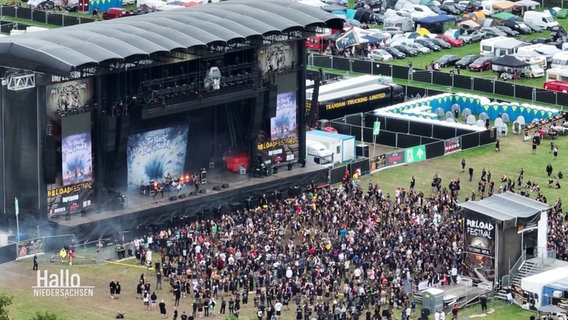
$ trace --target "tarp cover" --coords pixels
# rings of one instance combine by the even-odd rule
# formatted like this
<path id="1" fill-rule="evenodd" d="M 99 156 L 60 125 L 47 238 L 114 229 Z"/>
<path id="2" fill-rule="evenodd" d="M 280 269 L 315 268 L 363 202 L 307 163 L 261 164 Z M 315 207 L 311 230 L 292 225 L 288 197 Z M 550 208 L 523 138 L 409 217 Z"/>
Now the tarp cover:
<path id="1" fill-rule="evenodd" d="M 468 201 L 460 204 L 461 209 L 460 214 L 466 216 L 470 216 L 489 221 L 502 225 L 504 229 L 525 225 L 537 222 L 540 217 L 540 213 L 551 208 L 549 205 L 537 201 L 511 192 L 506 192 L 499 194 L 495 194 L 488 198 L 478 201 Z"/>
<path id="2" fill-rule="evenodd" d="M 416 20 L 416 24 L 427 25 L 439 23 L 444 23 L 448 22 L 455 21 L 455 17 L 454 16 L 444 15 L 438 15 L 434 16 L 430 16 L 426 17 Z"/>
<path id="3" fill-rule="evenodd" d="M 178 50 L 201 47 L 218 43 L 223 44 L 240 42 L 273 34 L 278 34 L 291 30 L 301 30 L 317 27 L 328 27 L 342 29 L 344 20 L 320 9 L 288 0 L 234 0 L 230 1 L 128 17 L 55 29 L 0 38 L 0 54 L 2 58 L 0 65 L 10 67 L 64 76 L 81 67 L 96 65 L 109 60 L 122 60 L 138 55 L 145 56 Z"/>
<path id="4" fill-rule="evenodd" d="M 492 6 L 493 8 L 499 10 L 507 10 L 512 8 L 513 6 L 514 8 L 514 3 L 511 1 L 497 1 L 492 4 Z"/>

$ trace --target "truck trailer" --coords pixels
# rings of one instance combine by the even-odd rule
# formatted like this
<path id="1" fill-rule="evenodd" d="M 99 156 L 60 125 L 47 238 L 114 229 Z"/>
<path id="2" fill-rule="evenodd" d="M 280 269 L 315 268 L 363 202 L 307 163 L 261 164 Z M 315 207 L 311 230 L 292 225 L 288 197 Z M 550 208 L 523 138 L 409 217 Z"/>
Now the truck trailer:
<path id="1" fill-rule="evenodd" d="M 314 101 L 313 93 L 317 92 L 317 102 L 318 106 L 315 113 L 316 120 L 323 119 L 336 119 L 350 114 L 366 112 L 404 102 L 404 90 L 402 86 L 395 84 L 386 84 L 380 83 L 386 78 L 381 76 L 364 76 L 364 79 L 353 78 L 319 86 L 319 92 L 315 88 L 307 90 L 306 95 L 306 116 L 309 117 L 313 99 Z"/>

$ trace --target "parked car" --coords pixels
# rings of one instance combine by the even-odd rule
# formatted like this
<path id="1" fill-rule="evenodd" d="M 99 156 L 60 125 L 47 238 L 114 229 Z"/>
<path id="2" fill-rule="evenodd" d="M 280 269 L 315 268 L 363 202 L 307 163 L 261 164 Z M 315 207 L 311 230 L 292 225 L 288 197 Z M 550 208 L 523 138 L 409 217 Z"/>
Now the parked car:
<path id="1" fill-rule="evenodd" d="M 539 33 L 544 31 L 545 29 L 545 28 L 532 22 L 528 21 L 524 21 L 525 26 L 526 25 L 534 31 L 532 32 L 536 32 Z"/>
<path id="2" fill-rule="evenodd" d="M 476 71 L 480 72 L 486 70 L 491 70 L 492 62 L 492 61 L 494 57 L 490 56 L 484 56 L 477 59 L 471 63 L 468 67 L 470 71 Z"/>
<path id="3" fill-rule="evenodd" d="M 382 49 L 384 50 L 390 54 L 395 58 L 398 59 L 402 59 L 406 58 L 406 54 L 400 51 L 395 48 L 391 47 L 383 47 Z"/>
<path id="4" fill-rule="evenodd" d="M 480 31 L 485 33 L 487 38 L 497 37 L 498 36 L 502 36 L 507 37 L 508 35 L 508 34 L 495 27 L 482 27 L 480 30 Z"/>
<path id="5" fill-rule="evenodd" d="M 430 38 L 429 40 L 431 41 L 438 46 L 443 49 L 449 49 L 453 46 L 451 44 L 447 42 L 442 39 L 438 38 Z"/>
<path id="6" fill-rule="evenodd" d="M 478 42 L 486 38 L 487 38 L 487 34 L 483 32 L 478 30 L 474 30 L 469 33 L 460 35 L 459 38 L 461 40 L 465 43 L 467 44 L 475 42 Z"/>
<path id="7" fill-rule="evenodd" d="M 404 34 L 404 33 L 401 28 L 395 27 L 385 27 L 381 29 L 382 32 L 387 33 L 393 35 L 400 34 Z"/>
<path id="8" fill-rule="evenodd" d="M 414 49 L 407 46 L 399 45 L 395 45 L 394 48 L 404 53 L 408 56 L 416 56 L 420 53 L 418 51 Z"/>
<path id="9" fill-rule="evenodd" d="M 449 44 L 454 47 L 458 47 L 463 45 L 464 43 L 465 42 L 461 39 L 455 39 L 447 35 L 443 34 L 440 34 L 436 36 L 436 38 L 441 39 Z"/>
<path id="10" fill-rule="evenodd" d="M 517 31 L 522 34 L 529 34 L 533 33 L 533 30 L 527 25 L 523 22 L 521 21 L 517 21 L 509 19 L 506 19 L 501 22 L 502 25 L 510 28 Z"/>
<path id="11" fill-rule="evenodd" d="M 568 17 L 568 9 L 566 8 L 562 8 L 556 12 L 556 19 L 567 19 Z"/>
<path id="12" fill-rule="evenodd" d="M 444 3 L 440 5 L 440 9 L 445 11 L 453 15 L 458 15 L 462 13 L 463 11 L 458 8 L 455 3 L 451 2 L 444 2 Z"/>
<path id="13" fill-rule="evenodd" d="M 133 13 L 126 9 L 117 7 L 112 7 L 103 13 L 103 17 L 105 20 L 118 18 L 128 16 L 133 14 Z"/>
<path id="14" fill-rule="evenodd" d="M 437 6 L 432 5 L 426 6 L 435 13 L 439 15 L 447 15 L 448 13 L 448 12 Z"/>
<path id="15" fill-rule="evenodd" d="M 371 60 L 386 61 L 388 61 L 393 60 L 393 56 L 389 53 L 386 51 L 382 49 L 375 49 L 370 52 L 369 56 Z"/>
<path id="16" fill-rule="evenodd" d="M 437 60 L 436 59 L 436 63 L 438 63 L 440 67 L 445 68 L 443 67 L 453 66 L 456 62 L 460 60 L 460 57 L 456 55 L 450 54 L 448 54 L 441 57 Z"/>
<path id="17" fill-rule="evenodd" d="M 496 28 L 506 33 L 508 37 L 509 36 L 515 37 L 519 36 L 520 33 L 517 31 L 510 28 L 506 26 L 500 25 L 501 26 L 496 26 Z"/>
<path id="18" fill-rule="evenodd" d="M 469 65 L 479 58 L 479 55 L 475 54 L 468 54 L 463 57 L 458 61 L 455 63 L 455 67 L 461 69 L 467 69 Z"/>
<path id="19" fill-rule="evenodd" d="M 79 4 L 79 2 L 77 1 L 71 1 L 67 4 L 66 9 L 69 12 L 78 12 Z"/>
<path id="20" fill-rule="evenodd" d="M 470 1 L 465 7 L 465 12 L 472 12 L 479 11 L 483 10 L 483 6 L 482 6 L 481 2 L 477 1 Z"/>
<path id="21" fill-rule="evenodd" d="M 423 38 L 419 39 L 415 39 L 415 43 L 421 44 L 423 46 L 431 50 L 432 51 L 441 51 L 441 47 L 439 46 L 429 39 Z"/>
<path id="22" fill-rule="evenodd" d="M 411 48 L 416 50 L 420 53 L 423 54 L 427 54 L 431 52 L 431 49 L 417 42 L 416 42 L 405 45 L 409 48 Z"/>

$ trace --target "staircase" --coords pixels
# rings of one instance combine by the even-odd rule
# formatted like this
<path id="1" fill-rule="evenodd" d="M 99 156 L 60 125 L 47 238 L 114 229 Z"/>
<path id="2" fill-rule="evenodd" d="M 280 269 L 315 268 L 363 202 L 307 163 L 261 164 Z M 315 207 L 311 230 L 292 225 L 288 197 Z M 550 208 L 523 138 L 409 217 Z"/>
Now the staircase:
<path id="1" fill-rule="evenodd" d="M 521 279 L 532 275 L 537 274 L 543 271 L 543 266 L 541 263 L 529 261 L 530 260 L 525 260 L 522 265 L 514 276 L 510 282 L 510 287 L 516 286 L 521 287 Z M 508 288 L 502 288 L 496 293 L 495 298 L 505 300 L 507 300 L 506 296 Z"/>

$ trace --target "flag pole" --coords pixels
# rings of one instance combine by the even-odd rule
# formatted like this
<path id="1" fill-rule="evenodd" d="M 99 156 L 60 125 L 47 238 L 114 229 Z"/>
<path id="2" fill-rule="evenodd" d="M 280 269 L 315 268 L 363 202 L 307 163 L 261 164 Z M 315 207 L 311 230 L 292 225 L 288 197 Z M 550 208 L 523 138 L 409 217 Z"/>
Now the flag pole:
<path id="1" fill-rule="evenodd" d="M 19 239 L 19 205 L 17 197 L 15 197 L 15 207 L 16 225 L 17 228 L 16 233 L 16 258 L 18 257 L 19 251 L 19 245 L 18 247 Z"/>

